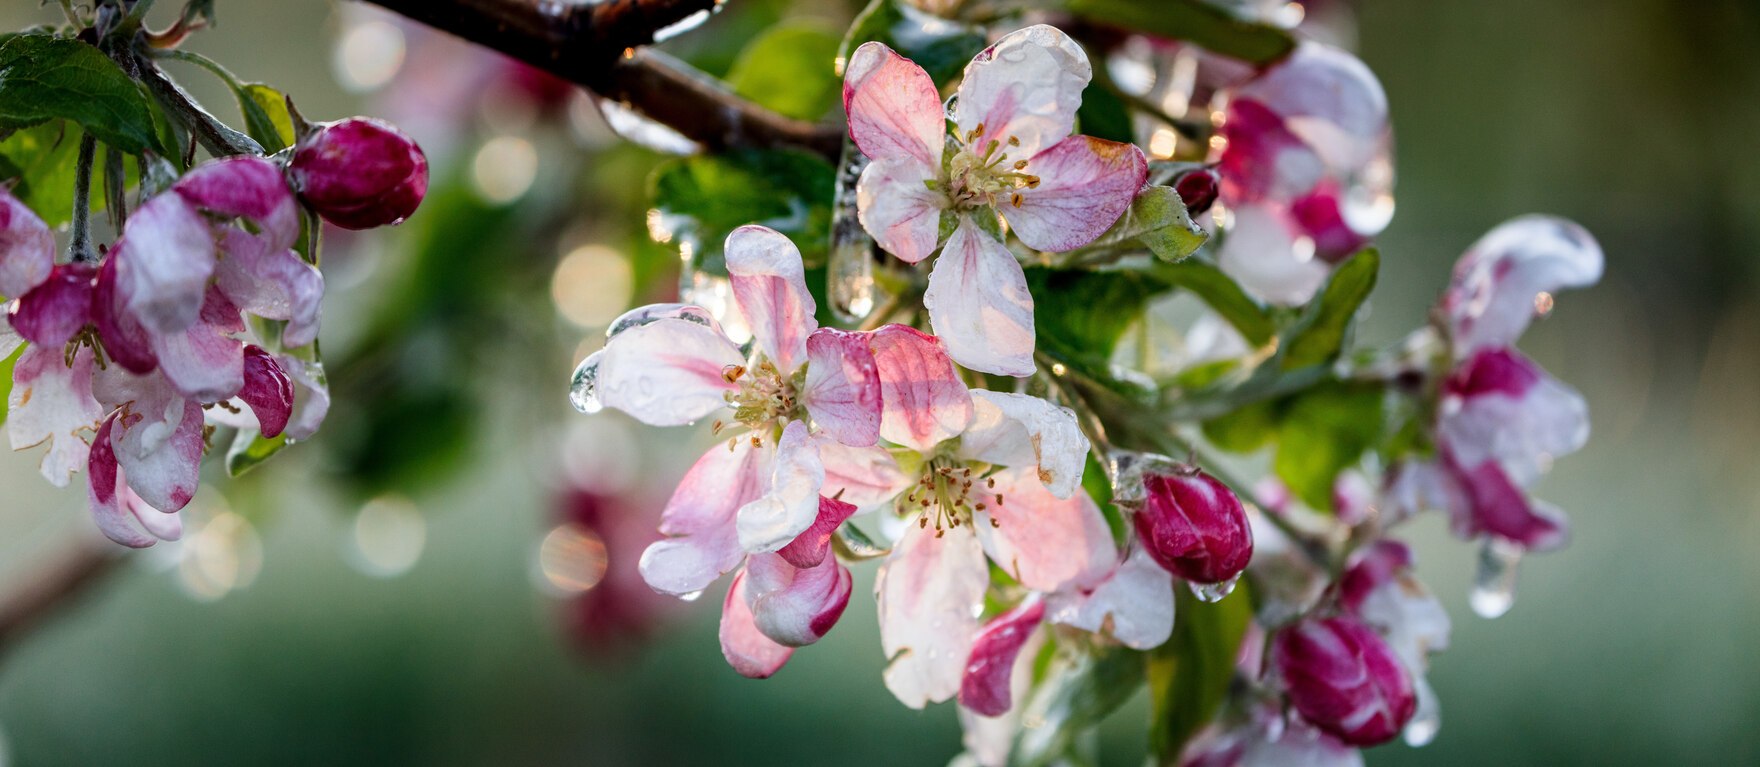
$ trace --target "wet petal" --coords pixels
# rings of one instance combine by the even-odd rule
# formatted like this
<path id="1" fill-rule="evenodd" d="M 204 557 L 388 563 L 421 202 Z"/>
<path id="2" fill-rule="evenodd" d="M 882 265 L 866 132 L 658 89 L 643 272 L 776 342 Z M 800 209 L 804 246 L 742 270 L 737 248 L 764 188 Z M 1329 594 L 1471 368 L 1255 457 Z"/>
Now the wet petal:
<path id="1" fill-rule="evenodd" d="M 288 423 L 283 433 L 291 440 L 304 440 L 313 436 L 326 416 L 330 402 L 327 383 L 324 377 L 321 365 L 288 355 L 279 355 L 278 363 L 294 384 L 294 401 Z"/>
<path id="2" fill-rule="evenodd" d="M 990 620 L 975 637 L 971 654 L 967 662 L 958 698 L 962 706 L 977 714 L 993 717 L 1009 711 L 1013 706 L 1012 679 L 1018 655 L 1044 616 L 1044 601 L 1040 594 L 1032 593 L 1018 606 Z"/>
<path id="3" fill-rule="evenodd" d="M 1034 330 L 1033 301 L 1020 265 L 1004 245 L 981 231 L 968 219 L 962 219 L 933 268 L 924 300 L 934 331 L 946 343 L 949 355 L 966 368 L 995 374 L 1020 377 L 1033 373 Z"/>
<path id="4" fill-rule="evenodd" d="M 152 352 L 150 335 L 128 308 L 128 299 L 117 276 L 119 259 L 114 256 L 105 260 L 99 269 L 92 305 L 92 319 L 110 358 L 122 367 L 137 374 L 144 374 L 154 370 L 158 363 Z"/>
<path id="5" fill-rule="evenodd" d="M 812 526 L 776 553 L 788 563 L 798 568 L 810 568 L 819 565 L 826 557 L 830 550 L 832 537 L 840 525 L 856 512 L 856 506 L 833 498 L 820 497 L 818 514 Z"/>
<path id="6" fill-rule="evenodd" d="M 1479 352 L 1460 366 L 1445 384 L 1437 430 L 1461 465 L 1475 466 L 1487 460 L 1496 460 L 1514 483 L 1524 487 L 1533 483 L 1557 458 L 1575 452 L 1586 443 L 1590 429 L 1586 402 L 1578 392 L 1550 375 L 1526 357 L 1510 349 L 1492 349 Z"/>
<path id="7" fill-rule="evenodd" d="M 1457 536 L 1468 539 L 1484 534 L 1491 534 L 1532 550 L 1552 549 L 1563 545 L 1568 537 L 1567 522 L 1558 510 L 1532 500 L 1504 471 L 1496 461 L 1487 460 L 1476 465 L 1464 464 L 1444 449 L 1443 458 L 1451 476 L 1458 483 L 1465 505 L 1454 510 L 1451 527 Z"/>
<path id="8" fill-rule="evenodd" d="M 787 237 L 762 226 L 742 226 L 729 234 L 725 245 L 726 263 L 734 296 L 761 350 L 784 375 L 790 375 L 807 357 L 806 338 L 818 327 L 814 315 L 816 305 L 805 284 L 804 267 L 798 250 Z"/>
<path id="9" fill-rule="evenodd" d="M 926 169 L 939 168 L 946 136 L 945 118 L 936 86 L 925 71 L 879 42 L 866 42 L 855 50 L 846 65 L 843 96 L 852 138 L 865 155 L 874 159 L 906 158 Z"/>
<path id="10" fill-rule="evenodd" d="M 1038 250 L 1053 252 L 1069 251 L 1089 244 L 1109 229 L 1130 206 L 1147 175 L 1146 158 L 1137 146 L 1081 136 L 1070 136 L 1031 158 L 1024 171 L 1041 179 L 1037 187 L 1020 190 L 1020 206 L 999 205 L 1010 226 L 1024 244 Z"/>
<path id="11" fill-rule="evenodd" d="M 966 68 L 955 111 L 959 131 L 962 136 L 982 124 L 986 128 L 981 141 L 998 140 L 1007 146 L 1009 137 L 1018 139 L 1020 145 L 1002 150 L 1015 157 L 1031 157 L 1070 134 L 1081 96 L 1092 76 L 1091 66 L 1080 46 L 1058 29 L 1045 25 L 1036 25 L 1010 33 L 976 56 Z"/>
<path id="12" fill-rule="evenodd" d="M 11 311 L 11 325 L 19 335 L 34 344 L 47 347 L 61 347 L 73 338 L 90 320 L 96 268 L 90 265 L 69 263 L 55 266 L 48 279 L 18 299 Z"/>
<path id="13" fill-rule="evenodd" d="M 210 224 L 197 210 L 177 194 L 160 194 L 130 213 L 122 238 L 108 258 L 117 262 L 119 286 L 127 304 L 126 308 L 149 330 L 158 334 L 173 334 L 187 329 L 199 317 L 207 284 L 216 267 L 216 248 Z"/>
<path id="14" fill-rule="evenodd" d="M 777 643 L 759 631 L 746 596 L 746 572 L 736 575 L 724 601 L 719 636 L 724 656 L 731 667 L 747 678 L 767 678 L 781 668 L 792 655 L 793 649 Z"/>
<path id="15" fill-rule="evenodd" d="M 1158 565 L 1141 547 L 1134 547 L 1129 556 L 1101 583 L 1090 590 L 1073 589 L 1051 595 L 1048 600 L 1048 621 L 1096 632 L 1106 631 L 1123 644 L 1136 649 L 1147 650 L 1161 645 L 1171 636 L 1174 620 L 1173 576 Z"/>
<path id="16" fill-rule="evenodd" d="M 1287 202 L 1313 189 L 1326 175 L 1327 169 L 1324 160 L 1299 138 L 1289 131 L 1282 117 L 1260 102 L 1243 96 L 1229 100 L 1227 118 L 1219 130 L 1228 142 L 1218 159 L 1222 194 L 1229 203 L 1236 206 L 1266 202 Z"/>
<path id="17" fill-rule="evenodd" d="M 994 476 L 995 488 L 974 494 L 983 507 L 975 512 L 973 520 L 981 546 L 994 562 L 1029 589 L 1051 591 L 1068 586 L 1092 587 L 1106 577 L 1119 558 L 1109 528 L 1096 503 L 1083 491 L 1060 500 L 1047 491 L 1030 469 L 1010 469 Z"/>
<path id="18" fill-rule="evenodd" d="M 776 447 L 775 458 L 766 490 L 761 497 L 742 506 L 737 513 L 738 542 L 747 553 L 773 552 L 787 545 L 814 524 L 819 515 L 820 490 L 824 483 L 825 473 L 816 444 L 810 439 L 805 422 L 791 421 L 785 429 Z"/>
<path id="19" fill-rule="evenodd" d="M 97 432 L 88 460 L 88 500 L 94 521 L 105 536 L 116 543 L 134 548 L 144 548 L 154 545 L 160 538 L 175 539 L 181 531 L 181 525 L 163 525 L 165 514 L 148 508 L 143 515 L 135 509 L 145 505 L 127 486 L 111 445 L 112 430 L 116 417 L 105 420 Z M 149 519 L 157 530 L 172 535 L 160 536 L 143 528 Z M 169 519 L 175 522 L 178 518 L 173 514 Z"/>
<path id="20" fill-rule="evenodd" d="M 815 566 L 800 569 L 776 554 L 759 554 L 749 558 L 746 571 L 746 594 L 758 629 L 767 637 L 780 644 L 791 647 L 806 646 L 823 637 L 837 621 L 846 608 L 852 590 L 852 579 L 848 569 L 833 557 L 825 558 Z"/>
<path id="21" fill-rule="evenodd" d="M 1008 679 L 1009 706 L 1003 714 L 993 717 L 980 715 L 961 705 L 957 711 L 962 728 L 962 745 L 981 767 L 1005 767 L 1021 727 L 1021 708 L 1032 687 L 1036 660 L 1049 635 L 1041 629 L 1028 632 L 1023 646 L 1016 654 Z"/>
<path id="22" fill-rule="evenodd" d="M 825 433 L 839 442 L 853 446 L 871 446 L 878 440 L 882 413 L 882 398 L 878 370 L 870 344 L 870 334 L 821 328 L 809 337 L 806 345 L 809 363 L 802 399 L 815 424 Z"/>
<path id="23" fill-rule="evenodd" d="M 113 367 L 94 371 L 92 375 L 92 392 L 105 411 L 120 409 L 125 413 L 124 428 L 118 428 L 118 449 L 126 451 L 137 457 L 143 457 L 161 449 L 174 435 L 183 422 L 185 413 L 184 398 L 161 374 L 135 375 L 119 368 Z"/>
<path id="24" fill-rule="evenodd" d="M 650 425 L 666 426 L 687 424 L 726 406 L 724 393 L 738 388 L 723 378 L 723 369 L 745 363 L 737 347 L 724 336 L 702 325 L 682 319 L 662 319 L 624 331 L 607 342 L 598 373 L 597 392 L 604 405 L 622 410 Z"/>
<path id="25" fill-rule="evenodd" d="M 765 449 L 752 447 L 749 440 L 739 439 L 729 448 L 725 443 L 712 446 L 685 474 L 663 512 L 659 532 L 670 537 L 652 544 L 642 555 L 639 566 L 642 576 L 655 591 L 685 596 L 701 591 L 723 574 L 737 567 L 746 555 L 739 543 L 734 517 L 740 507 L 762 495 L 769 475 L 769 456 Z"/>
<path id="26" fill-rule="evenodd" d="M 1388 108 L 1385 92 L 1371 70 L 1351 53 L 1316 42 L 1305 42 L 1288 57 L 1238 89 L 1232 97 L 1261 103 L 1287 123 L 1290 131 L 1325 158 L 1326 165 L 1338 170 L 1353 168 L 1369 160 L 1377 144 L 1387 132 Z"/>
<path id="27" fill-rule="evenodd" d="M 972 389 L 974 417 L 962 436 L 959 455 L 963 458 L 1036 472 L 1038 478 L 1056 498 L 1069 498 L 1079 488 L 1090 444 L 1082 432 L 1073 411 L 1032 396 Z"/>
<path id="28" fill-rule="evenodd" d="M 919 709 L 928 703 L 947 700 L 958 692 L 978 627 L 976 615 L 981 608 L 988 585 L 988 569 L 976 539 L 967 525 L 939 531 L 932 527 L 922 528 L 911 522 L 875 578 L 882 646 L 890 662 L 882 675 L 888 688 L 906 706 Z"/>
<path id="29" fill-rule="evenodd" d="M 1232 222 L 1218 254 L 1218 266 L 1252 295 L 1268 302 L 1291 306 L 1306 303 L 1325 281 L 1329 268 L 1325 261 L 1315 258 L 1313 241 L 1301 242 L 1279 209 L 1260 205 L 1249 205 L 1229 209 Z"/>
<path id="30" fill-rule="evenodd" d="M 199 470 L 204 448 L 203 433 L 204 420 L 201 405 L 185 400 L 182 420 L 171 436 L 158 449 L 140 453 L 126 448 L 129 441 L 127 432 L 136 426 L 129 423 L 126 414 L 120 423 L 121 432 L 112 436 L 117 460 L 128 477 L 129 486 L 147 503 L 158 510 L 173 511 L 181 510 L 193 496 L 197 488 Z"/>
<path id="31" fill-rule="evenodd" d="M 882 390 L 883 410 L 879 436 L 888 441 L 926 452 L 943 440 L 961 433 L 972 419 L 972 400 L 967 388 L 955 370 L 942 341 L 909 326 L 886 325 L 873 333 L 871 341 Z"/>
<path id="32" fill-rule="evenodd" d="M 182 395 L 198 402 L 210 403 L 228 399 L 237 394 L 243 385 L 243 343 L 229 335 L 245 330 L 237 308 L 217 288 L 209 287 L 199 318 L 184 331 L 172 334 L 150 336 L 150 345 L 164 375 Z"/>
<path id="33" fill-rule="evenodd" d="M 1550 308 L 1550 302 L 1540 298 L 1566 288 L 1585 287 L 1599 281 L 1605 261 L 1600 246 L 1586 230 L 1571 221 L 1552 216 L 1528 215 L 1506 221 L 1479 239 L 1458 262 L 1440 307 L 1451 323 L 1456 353 L 1463 356 L 1477 349 L 1512 345 L 1537 313 Z"/>
<path id="34" fill-rule="evenodd" d="M 879 447 L 849 447 L 821 434 L 815 436 L 821 459 L 826 471 L 826 478 L 820 493 L 827 497 L 839 499 L 855 506 L 857 514 L 870 512 L 886 506 L 911 483 L 911 479 L 904 474 L 889 451 Z"/>
<path id="35" fill-rule="evenodd" d="M 909 263 L 918 263 L 933 253 L 938 242 L 941 214 L 948 204 L 945 194 L 929 188 L 926 182 L 936 181 L 937 172 L 912 160 L 904 159 L 880 159 L 869 164 L 857 181 L 857 218 L 882 249 Z"/>
<path id="36" fill-rule="evenodd" d="M 10 299 L 23 296 L 48 278 L 55 263 L 55 243 L 53 235 L 46 223 L 27 206 L 6 190 L 0 190 L 0 295 Z"/>
<path id="37" fill-rule="evenodd" d="M 89 445 L 82 433 L 96 430 L 105 413 L 92 394 L 93 357 L 90 348 L 81 346 L 69 368 L 61 348 L 29 346 L 15 363 L 6 426 L 13 451 L 24 450 L 48 443 L 48 450 L 40 464 L 40 472 L 56 487 L 66 487 L 71 477 L 88 459 Z"/>
<path id="38" fill-rule="evenodd" d="M 299 226 L 297 206 L 279 167 L 268 159 L 246 156 L 236 156 L 207 162 L 191 170 L 178 180 L 173 189 L 189 203 L 224 217 L 244 217 L 252 220 L 268 240 L 267 250 L 276 251 L 290 249 L 298 238 Z"/>
<path id="39" fill-rule="evenodd" d="M 258 422 L 261 436 L 271 438 L 281 435 L 287 424 L 294 404 L 295 388 L 292 380 L 271 355 L 259 347 L 251 345 L 244 348 L 243 374 L 244 382 L 238 396 L 250 407 Z"/>
<path id="40" fill-rule="evenodd" d="M 220 249 L 223 254 L 216 271 L 216 283 L 229 299 L 245 311 L 262 318 L 289 321 L 282 334 L 282 342 L 288 349 L 304 346 L 316 338 L 319 328 L 324 285 L 322 274 L 289 249 L 271 250 L 269 238 L 251 235 L 234 227 L 223 232 Z"/>

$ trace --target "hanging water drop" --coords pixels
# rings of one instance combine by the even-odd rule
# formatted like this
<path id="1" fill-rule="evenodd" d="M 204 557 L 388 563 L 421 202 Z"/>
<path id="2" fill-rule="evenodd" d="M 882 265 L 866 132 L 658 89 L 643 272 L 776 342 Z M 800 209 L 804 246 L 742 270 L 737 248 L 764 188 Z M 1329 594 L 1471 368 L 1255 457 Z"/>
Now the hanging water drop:
<path id="1" fill-rule="evenodd" d="M 956 93 L 947 98 L 944 103 L 944 110 L 946 119 L 957 123 L 958 119 L 957 114 L 957 108 L 959 95 Z"/>
<path id="2" fill-rule="evenodd" d="M 704 591 L 701 590 L 679 595 L 679 600 L 686 602 L 693 602 L 698 600 L 703 595 Z"/>
<path id="3" fill-rule="evenodd" d="M 636 308 L 616 318 L 606 329 L 607 340 L 629 329 L 664 319 L 679 319 L 702 325 L 721 333 L 721 327 L 712 314 L 702 307 L 680 303 L 668 304 L 652 304 Z"/>
<path id="4" fill-rule="evenodd" d="M 1473 589 L 1470 596 L 1469 603 L 1474 612 L 1484 618 L 1496 618 L 1504 614 L 1513 606 L 1518 566 L 1524 551 L 1521 547 L 1491 536 L 1485 540 L 1480 549 Z"/>
<path id="5" fill-rule="evenodd" d="M 1187 581 L 1194 595 L 1201 601 L 1209 603 L 1217 602 L 1226 597 L 1234 590 L 1239 580 L 1239 575 L 1224 581 L 1211 584 L 1201 584 Z"/>
<path id="6" fill-rule="evenodd" d="M 848 323 L 861 323 L 877 306 L 888 298 L 876 284 L 874 275 L 875 263 L 873 241 L 858 219 L 856 185 L 868 162 L 866 156 L 854 148 L 853 142 L 846 141 L 833 202 L 832 237 L 828 259 L 827 292 L 833 314 L 841 321 Z"/>
<path id="7" fill-rule="evenodd" d="M 1435 737 L 1440 727 L 1440 712 L 1438 698 L 1432 687 L 1420 675 L 1414 679 L 1417 705 L 1414 715 L 1403 730 L 1403 738 L 1411 747 L 1421 747 L 1429 744 Z"/>
<path id="8" fill-rule="evenodd" d="M 600 350 L 588 356 L 575 370 L 572 378 L 569 396 L 571 404 L 582 413 L 591 414 L 599 412 L 603 407 L 596 390 L 597 386 L 598 370 L 604 351 Z"/>

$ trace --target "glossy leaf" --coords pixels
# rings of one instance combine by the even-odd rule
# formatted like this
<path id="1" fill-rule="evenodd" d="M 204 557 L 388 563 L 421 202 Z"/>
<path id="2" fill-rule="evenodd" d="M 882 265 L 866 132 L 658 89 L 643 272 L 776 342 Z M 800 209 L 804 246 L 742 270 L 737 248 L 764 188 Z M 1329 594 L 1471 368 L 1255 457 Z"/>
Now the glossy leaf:
<path id="1" fill-rule="evenodd" d="M 245 132 L 271 153 L 276 152 L 293 144 L 295 139 L 294 128 L 283 95 L 269 86 L 259 83 L 245 83 L 234 87 L 234 94 L 239 103 L 244 122 Z"/>
<path id="2" fill-rule="evenodd" d="M 81 132 L 77 126 L 65 121 L 55 120 L 17 131 L 0 144 L 0 178 L 17 180 L 12 193 L 53 228 L 71 221 L 74 183 Z"/>
<path id="3" fill-rule="evenodd" d="M 286 437 L 264 438 L 254 429 L 239 429 L 226 455 L 226 465 L 229 476 L 236 477 L 264 462 L 290 444 Z"/>
<path id="4" fill-rule="evenodd" d="M 1175 630 L 1169 642 L 1150 652 L 1146 667 L 1153 709 L 1149 746 L 1159 765 L 1175 765 L 1187 740 L 1214 717 L 1225 696 L 1235 673 L 1235 660 L 1253 610 L 1244 582 L 1234 593 L 1218 602 L 1208 603 L 1195 599 L 1186 588 L 1176 589 L 1177 600 Z"/>
<path id="5" fill-rule="evenodd" d="M 147 100 L 139 86 L 97 48 L 76 40 L 30 35 L 13 38 L 0 47 L 0 128 L 29 128 L 57 118 L 67 118 L 84 127 L 99 140 L 128 154 L 138 154 L 149 149 L 162 154 Z"/>
<path id="6" fill-rule="evenodd" d="M 1274 464 L 1275 471 L 1298 499 L 1311 508 L 1323 511 L 1332 510 L 1333 485 L 1340 471 L 1356 464 L 1364 452 L 1377 444 L 1381 437 L 1384 414 L 1385 390 L 1381 384 L 1334 381 L 1317 386 L 1292 398 L 1287 405 L 1278 428 L 1278 446 Z"/>
<path id="7" fill-rule="evenodd" d="M 839 101 L 843 83 L 832 65 L 840 42 L 838 37 L 823 25 L 804 21 L 791 21 L 774 26 L 748 44 L 728 75 L 727 81 L 738 94 L 772 110 L 792 118 L 811 121 L 824 117 Z"/>
<path id="8" fill-rule="evenodd" d="M 1194 260 L 1158 264 L 1149 272 L 1157 278 L 1190 291 L 1226 319 L 1251 345 L 1260 346 L 1270 341 L 1275 331 L 1274 325 L 1265 310 L 1242 290 L 1236 282 L 1212 265 Z"/>
<path id="9" fill-rule="evenodd" d="M 780 231 L 796 244 L 809 268 L 823 265 L 829 237 L 830 203 L 833 180 L 832 167 L 817 158 L 797 152 L 777 150 L 750 150 L 675 159 L 657 168 L 650 180 L 650 196 L 663 224 L 677 242 L 691 244 L 700 268 L 722 275 L 726 270 L 720 255 L 726 236 L 735 228 L 756 223 Z"/>
<path id="10" fill-rule="evenodd" d="M 1285 370 L 1330 362 L 1337 358 L 1343 347 L 1352 321 L 1373 290 L 1378 276 L 1379 256 L 1377 249 L 1369 248 L 1354 255 L 1336 269 L 1318 300 L 1311 318 L 1291 337 L 1281 363 Z"/>
<path id="11" fill-rule="evenodd" d="M 1025 767 L 1043 767 L 1061 762 L 1077 744 L 1079 736 L 1095 727 L 1135 693 L 1144 678 L 1144 654 L 1121 647 L 1094 648 L 1091 652 L 1075 654 L 1061 652 L 1052 658 L 1042 680 L 1025 704 L 1024 718 L 1039 724 L 1020 730 L 1012 762 Z"/>
<path id="12" fill-rule="evenodd" d="M 961 72 L 970 59 L 987 45 L 987 40 L 982 30 L 930 15 L 897 0 L 873 0 L 853 22 L 838 52 L 838 61 L 847 61 L 850 54 L 864 42 L 879 41 L 922 67 L 938 86 L 945 84 Z"/>
<path id="13" fill-rule="evenodd" d="M 1140 191 L 1127 211 L 1101 239 L 1102 244 L 1134 239 L 1149 249 L 1160 259 L 1172 262 L 1181 260 L 1193 253 L 1208 239 L 1208 233 L 1191 219 L 1184 203 L 1173 188 L 1165 186 L 1152 186 Z"/>
<path id="14" fill-rule="evenodd" d="M 1167 39 L 1190 42 L 1215 53 L 1262 65 L 1281 59 L 1294 50 L 1295 41 L 1288 31 L 1271 25 L 1239 19 L 1223 8 L 1200 0 L 1159 0 L 1155 3 L 1136 0 L 1068 0 L 1067 7 L 1074 14 L 1090 21 L 1128 29 Z"/>

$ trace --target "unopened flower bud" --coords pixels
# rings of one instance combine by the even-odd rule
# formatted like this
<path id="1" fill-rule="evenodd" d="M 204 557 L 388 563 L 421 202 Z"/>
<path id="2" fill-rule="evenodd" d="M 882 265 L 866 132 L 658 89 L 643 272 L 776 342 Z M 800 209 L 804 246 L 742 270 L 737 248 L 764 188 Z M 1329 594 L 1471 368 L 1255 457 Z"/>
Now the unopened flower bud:
<path id="1" fill-rule="evenodd" d="M 1350 745 L 1373 746 L 1396 737 L 1416 711 L 1416 695 L 1412 680 L 1393 651 L 1372 628 L 1354 617 L 1307 618 L 1278 632 L 1271 647 L 1272 663 L 1284 683 L 1290 704 L 1310 723 Z"/>
<path id="2" fill-rule="evenodd" d="M 1194 471 L 1190 473 L 1146 473 L 1143 478 L 1144 501 L 1134 517 L 1136 528 L 1145 548 L 1160 565 L 1181 578 L 1200 584 L 1222 583 L 1237 577 L 1246 567 L 1251 557 L 1253 545 L 1250 526 L 1242 503 L 1227 486 L 1209 475 Z"/>
<path id="3" fill-rule="evenodd" d="M 389 124 L 372 118 L 356 117 L 321 125 L 297 145 L 290 164 L 290 176 L 299 195 L 330 223 L 349 229 L 364 229 L 399 223 L 413 213 L 425 195 L 429 166 L 418 144 Z"/>
<path id="4" fill-rule="evenodd" d="M 1204 168 L 1183 173 L 1174 182 L 1175 189 L 1187 209 L 1190 216 L 1197 217 L 1209 209 L 1217 198 L 1220 182 L 1220 178 L 1214 170 Z"/>

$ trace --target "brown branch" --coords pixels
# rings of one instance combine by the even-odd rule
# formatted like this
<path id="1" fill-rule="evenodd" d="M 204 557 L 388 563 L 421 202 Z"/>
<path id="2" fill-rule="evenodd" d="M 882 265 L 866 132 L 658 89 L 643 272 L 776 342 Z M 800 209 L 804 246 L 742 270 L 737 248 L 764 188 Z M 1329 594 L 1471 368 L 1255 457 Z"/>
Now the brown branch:
<path id="1" fill-rule="evenodd" d="M 640 48 L 654 42 L 654 32 L 717 6 L 716 0 L 613 0 L 591 5 L 575 5 L 547 0 L 365 0 L 466 40 L 488 47 L 617 101 L 713 150 L 734 147 L 792 147 L 808 150 L 834 162 L 840 151 L 845 129 L 840 125 L 820 125 L 784 117 L 735 95 L 721 83 L 666 55 Z"/>
<path id="2" fill-rule="evenodd" d="M 102 580 L 103 576 L 125 559 L 115 544 L 82 533 L 77 540 L 47 561 L 26 570 L 20 582 L 0 597 L 0 653 L 10 647 L 58 610 L 69 606 L 74 598 Z"/>

